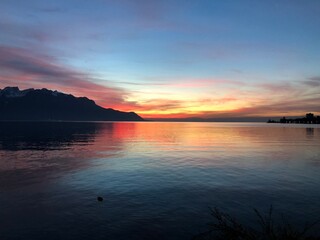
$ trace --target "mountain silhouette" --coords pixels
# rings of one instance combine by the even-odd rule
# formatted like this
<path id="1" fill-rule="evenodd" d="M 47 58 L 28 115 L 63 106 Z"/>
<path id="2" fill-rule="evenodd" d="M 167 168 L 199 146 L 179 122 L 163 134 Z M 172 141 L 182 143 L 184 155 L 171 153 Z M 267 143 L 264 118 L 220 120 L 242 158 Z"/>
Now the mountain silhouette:
<path id="1" fill-rule="evenodd" d="M 104 108 L 95 104 L 95 102 L 85 97 L 76 97 L 72 95 L 46 89 L 32 89 L 21 90 L 17 87 L 7 87 L 1 90 L 0 91 L 0 120 L 4 121 L 7 120 L 32 121 L 71 121 L 144 121 L 140 116 L 133 112 L 123 112 L 109 108 Z"/>

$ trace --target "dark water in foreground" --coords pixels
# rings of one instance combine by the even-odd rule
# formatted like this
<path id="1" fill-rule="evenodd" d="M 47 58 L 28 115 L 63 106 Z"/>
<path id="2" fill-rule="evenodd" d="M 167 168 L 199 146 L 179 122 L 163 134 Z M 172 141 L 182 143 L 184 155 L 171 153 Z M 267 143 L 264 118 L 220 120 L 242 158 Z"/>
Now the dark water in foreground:
<path id="1" fill-rule="evenodd" d="M 195 234 L 206 229 L 206 224 L 211 220 L 208 208 L 217 206 L 249 224 L 255 219 L 252 209 L 254 207 L 265 211 L 272 203 L 277 213 L 284 213 L 294 223 L 298 224 L 318 219 L 320 215 L 320 129 L 316 126 L 239 123 L 146 123 L 0 123 L 0 239 L 121 239 L 139 240 L 146 239 L 189 239 Z M 97 202 L 97 196 L 105 197 L 103 202 Z"/>

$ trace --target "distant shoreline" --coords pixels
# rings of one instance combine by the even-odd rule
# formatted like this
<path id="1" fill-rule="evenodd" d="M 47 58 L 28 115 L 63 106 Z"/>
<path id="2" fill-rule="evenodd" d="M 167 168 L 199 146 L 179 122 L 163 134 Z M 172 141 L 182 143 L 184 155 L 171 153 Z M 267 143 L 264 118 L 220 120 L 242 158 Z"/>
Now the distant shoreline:
<path id="1" fill-rule="evenodd" d="M 285 117 L 282 118 L 278 121 L 272 120 L 270 119 L 266 122 L 269 123 L 273 123 L 290 124 L 320 124 L 320 116 L 314 116 L 314 114 L 312 113 L 308 113 L 304 116 L 306 117 L 298 118 L 294 118 L 296 119 L 290 118 L 289 119 Z"/>
<path id="2" fill-rule="evenodd" d="M 268 122 L 256 121 L 189 121 L 169 120 L 163 121 L 159 120 L 155 120 L 133 121 L 114 121 L 110 120 L 106 121 L 97 121 L 85 120 L 81 121 L 73 120 L 0 120 L 0 125 L 3 124 L 37 124 L 73 124 L 88 124 L 93 123 L 91 124 L 97 123 L 95 124 L 106 123 L 165 123 L 201 123 L 232 124 L 241 124 L 245 125 L 246 124 L 259 124 L 267 126 Z M 271 122 L 273 126 L 290 125 L 294 125 L 301 126 L 306 125 L 315 126 L 319 126 L 320 124 L 313 124 L 307 123 L 309 124 L 301 123 L 283 124 L 279 122 Z"/>

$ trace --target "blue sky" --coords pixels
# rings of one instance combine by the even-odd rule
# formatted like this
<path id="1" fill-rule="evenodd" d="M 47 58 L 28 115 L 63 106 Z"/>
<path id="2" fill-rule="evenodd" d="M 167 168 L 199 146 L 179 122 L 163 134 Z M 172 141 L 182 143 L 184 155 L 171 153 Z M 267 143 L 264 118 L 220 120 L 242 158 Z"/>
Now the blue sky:
<path id="1" fill-rule="evenodd" d="M 143 116 L 152 117 L 202 116 L 207 117 L 244 116 L 267 116 L 300 115 L 310 111 L 319 113 L 320 87 L 320 1 L 302 1 L 290 0 L 276 1 L 154 1 L 150 0 L 86 1 L 35 1 L 1 0 L 0 8 L 0 87 L 11 85 L 22 87 L 52 88 L 79 96 L 86 96 L 92 98 L 100 105 L 128 111 L 135 111 Z"/>

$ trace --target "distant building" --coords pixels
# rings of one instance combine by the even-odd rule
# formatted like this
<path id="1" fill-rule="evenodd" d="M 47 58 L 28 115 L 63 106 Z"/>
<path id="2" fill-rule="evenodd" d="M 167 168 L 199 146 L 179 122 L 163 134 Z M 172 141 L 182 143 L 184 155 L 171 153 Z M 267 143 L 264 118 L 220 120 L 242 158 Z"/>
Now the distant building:
<path id="1" fill-rule="evenodd" d="M 284 117 L 280 119 L 280 123 L 287 123 L 287 121 L 285 117 Z"/>
<path id="2" fill-rule="evenodd" d="M 307 113 L 306 116 L 307 120 L 313 120 L 314 118 L 314 114 L 312 113 Z"/>
<path id="3" fill-rule="evenodd" d="M 278 122 L 278 123 L 286 123 L 303 124 L 320 124 L 320 116 L 314 116 L 314 114 L 312 113 L 308 113 L 302 118 L 288 119 L 285 117 L 281 118 Z M 275 121 L 270 119 L 268 122 L 269 123 L 277 123 L 277 121 Z"/>

